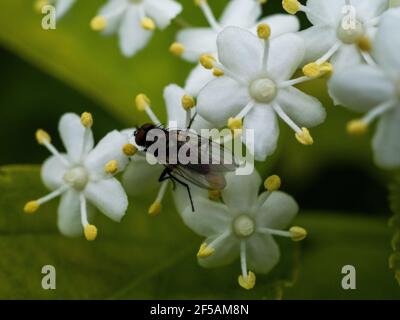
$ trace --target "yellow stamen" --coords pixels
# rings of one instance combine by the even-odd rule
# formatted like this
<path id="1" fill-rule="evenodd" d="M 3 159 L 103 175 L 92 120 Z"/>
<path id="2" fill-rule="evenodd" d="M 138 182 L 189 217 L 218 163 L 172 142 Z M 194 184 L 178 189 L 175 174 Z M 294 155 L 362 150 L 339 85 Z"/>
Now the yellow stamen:
<path id="1" fill-rule="evenodd" d="M 155 201 L 149 208 L 148 210 L 148 214 L 151 216 L 157 216 L 161 212 L 162 206 L 160 202 L 159 201 Z"/>
<path id="2" fill-rule="evenodd" d="M 212 55 L 204 54 L 202 56 L 201 54 L 200 61 L 199 59 L 201 65 L 205 68 L 209 70 L 213 69 L 214 63 L 216 60 Z"/>
<path id="3" fill-rule="evenodd" d="M 93 125 L 93 118 L 91 113 L 85 112 L 81 114 L 81 122 L 83 126 L 87 128 L 91 128 Z"/>
<path id="4" fill-rule="evenodd" d="M 215 68 L 213 70 L 213 75 L 217 77 L 220 77 L 224 75 L 224 73 L 221 69 Z"/>
<path id="5" fill-rule="evenodd" d="M 180 43 L 176 42 L 175 42 L 170 46 L 169 51 L 173 54 L 180 57 L 184 53 L 185 49 L 184 45 Z"/>
<path id="6" fill-rule="evenodd" d="M 155 30 L 156 26 L 154 21 L 150 18 L 148 17 L 146 17 L 141 20 L 141 26 L 146 30 L 151 30 L 149 31 Z"/>
<path id="7" fill-rule="evenodd" d="M 42 13 L 42 8 L 47 5 L 49 4 L 48 0 L 36 0 L 33 5 L 34 9 L 37 13 Z"/>
<path id="8" fill-rule="evenodd" d="M 138 150 L 133 144 L 132 144 L 129 143 L 124 145 L 122 150 L 125 155 L 130 157 L 136 154 Z"/>
<path id="9" fill-rule="evenodd" d="M 367 52 L 370 52 L 372 49 L 372 44 L 370 40 L 367 36 L 364 36 L 359 39 L 357 44 L 360 50 Z"/>
<path id="10" fill-rule="evenodd" d="M 279 176 L 277 175 L 272 175 L 265 180 L 264 185 L 265 189 L 266 189 L 269 191 L 276 191 L 280 189 L 281 185 L 281 180 Z"/>
<path id="11" fill-rule="evenodd" d="M 85 226 L 84 231 L 85 238 L 89 241 L 94 241 L 96 239 L 98 231 L 96 227 L 96 226 L 89 224 Z"/>
<path id="12" fill-rule="evenodd" d="M 228 120 L 227 127 L 232 130 L 242 129 L 243 128 L 242 119 L 238 118 L 229 118 Z"/>
<path id="13" fill-rule="evenodd" d="M 301 130 L 303 131 L 300 133 L 296 133 L 296 138 L 301 144 L 306 145 L 311 145 L 315 142 L 314 141 L 308 129 L 303 127 Z"/>
<path id="14" fill-rule="evenodd" d="M 24 207 L 24 212 L 28 214 L 32 214 L 36 212 L 39 209 L 40 205 L 37 201 L 31 201 L 27 203 L 26 203 Z"/>
<path id="15" fill-rule="evenodd" d="M 51 142 L 51 138 L 49 134 L 45 131 L 41 129 L 38 129 L 36 132 L 35 136 L 38 143 L 42 145 L 47 142 L 49 143 Z"/>
<path id="16" fill-rule="evenodd" d="M 105 165 L 104 170 L 106 173 L 111 174 L 115 174 L 117 173 L 119 168 L 118 169 L 118 164 L 117 160 L 111 160 Z"/>
<path id="17" fill-rule="evenodd" d="M 295 14 L 299 11 L 301 7 L 301 3 L 299 1 L 295 0 L 283 0 L 282 3 L 282 5 L 285 11 L 286 11 L 290 14 Z"/>
<path id="18" fill-rule="evenodd" d="M 313 62 L 304 66 L 302 70 L 304 75 L 311 78 L 317 78 L 326 75 L 330 76 L 333 72 L 333 67 L 331 63 L 327 62 L 320 64 Z"/>
<path id="19" fill-rule="evenodd" d="M 219 190 L 208 190 L 208 198 L 211 200 L 218 201 L 221 197 L 221 191 Z"/>
<path id="20" fill-rule="evenodd" d="M 138 96 L 137 94 L 135 101 L 136 99 L 136 106 L 139 112 L 140 111 L 145 111 L 147 107 L 150 107 L 151 103 L 150 99 L 144 94 L 139 94 Z"/>
<path id="21" fill-rule="evenodd" d="M 269 25 L 264 23 L 260 24 L 259 24 L 257 28 L 257 33 L 259 38 L 264 40 L 268 40 L 270 37 L 271 33 L 271 29 Z"/>
<path id="22" fill-rule="evenodd" d="M 364 122 L 364 121 L 360 119 L 350 121 L 347 125 L 347 131 L 350 135 L 359 136 L 364 135 L 368 130 L 368 124 Z"/>
<path id="23" fill-rule="evenodd" d="M 294 226 L 289 229 L 290 233 L 292 233 L 292 240 L 296 242 L 300 241 L 306 238 L 307 234 L 307 231 L 303 228 L 298 226 Z"/>
<path id="24" fill-rule="evenodd" d="M 238 278 L 238 282 L 241 287 L 247 290 L 254 288 L 256 282 L 256 278 L 255 274 L 251 271 L 249 271 L 246 280 L 241 274 Z"/>
<path id="25" fill-rule="evenodd" d="M 95 16 L 90 22 L 90 26 L 92 30 L 96 31 L 100 31 L 104 30 L 107 26 L 107 21 L 105 17 L 101 16 Z"/>
<path id="26" fill-rule="evenodd" d="M 181 100 L 183 108 L 186 110 L 189 110 L 196 106 L 194 105 L 196 104 L 195 100 L 192 96 L 188 95 L 184 95 Z"/>
<path id="27" fill-rule="evenodd" d="M 206 258 L 210 256 L 214 253 L 215 249 L 211 247 L 210 247 L 205 243 L 201 244 L 201 245 L 197 254 L 197 257 L 202 258 Z"/>

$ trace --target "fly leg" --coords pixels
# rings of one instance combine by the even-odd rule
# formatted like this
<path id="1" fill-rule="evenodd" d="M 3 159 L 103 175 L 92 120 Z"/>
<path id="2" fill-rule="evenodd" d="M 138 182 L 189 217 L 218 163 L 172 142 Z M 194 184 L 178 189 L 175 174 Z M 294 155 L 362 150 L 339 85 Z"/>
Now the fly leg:
<path id="1" fill-rule="evenodd" d="M 193 116 L 190 121 L 187 129 L 190 129 L 197 115 L 197 111 Z"/>
<path id="2" fill-rule="evenodd" d="M 192 212 L 195 212 L 195 210 L 191 193 L 189 185 L 181 180 L 170 174 L 171 179 L 174 180 L 186 188 L 188 193 L 189 199 L 191 204 Z"/>
<path id="3" fill-rule="evenodd" d="M 167 181 L 165 180 L 170 180 L 172 182 L 173 190 L 177 189 L 176 188 L 176 183 L 171 174 L 172 170 L 168 168 L 165 168 L 161 174 L 158 180 L 160 182 Z"/>

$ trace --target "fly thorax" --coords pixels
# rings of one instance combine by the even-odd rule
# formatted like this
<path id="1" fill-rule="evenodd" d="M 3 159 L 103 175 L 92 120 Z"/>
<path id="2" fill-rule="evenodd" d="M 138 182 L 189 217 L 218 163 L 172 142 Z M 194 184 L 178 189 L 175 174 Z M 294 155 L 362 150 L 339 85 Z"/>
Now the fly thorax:
<path id="1" fill-rule="evenodd" d="M 272 80 L 268 78 L 260 78 L 251 82 L 249 88 L 249 93 L 252 98 L 256 101 L 260 103 L 268 103 L 272 102 L 275 98 L 277 94 L 277 88 L 276 83 Z"/>
<path id="2" fill-rule="evenodd" d="M 78 191 L 82 191 L 86 186 L 89 181 L 89 173 L 87 169 L 81 166 L 79 166 L 73 168 L 66 172 L 63 178 L 64 182 L 72 187 L 76 190 Z"/>
<path id="3" fill-rule="evenodd" d="M 365 34 L 365 28 L 361 22 L 357 20 L 353 24 L 348 25 L 341 22 L 337 30 L 337 36 L 339 40 L 346 44 L 354 44 L 358 42 Z"/>
<path id="4" fill-rule="evenodd" d="M 234 219 L 232 223 L 232 229 L 234 234 L 239 238 L 246 238 L 251 236 L 255 231 L 255 222 L 253 218 L 246 214 L 241 214 L 234 218 Z"/>

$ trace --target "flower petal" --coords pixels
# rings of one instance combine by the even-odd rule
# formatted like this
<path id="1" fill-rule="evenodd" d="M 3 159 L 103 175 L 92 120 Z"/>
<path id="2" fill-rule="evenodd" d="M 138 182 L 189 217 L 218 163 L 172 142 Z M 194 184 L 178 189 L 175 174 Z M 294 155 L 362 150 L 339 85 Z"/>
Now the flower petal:
<path id="1" fill-rule="evenodd" d="M 94 143 L 93 135 L 91 129 L 87 139 L 85 146 L 85 150 L 83 150 L 83 145 L 85 134 L 85 129 L 81 123 L 81 119 L 78 115 L 71 113 L 65 113 L 61 118 L 59 124 L 59 132 L 64 145 L 67 151 L 68 158 L 72 164 L 76 164 L 80 162 L 88 153 L 93 147 Z"/>
<path id="2" fill-rule="evenodd" d="M 264 45 L 257 36 L 246 30 L 236 27 L 228 27 L 218 34 L 217 40 L 218 54 L 219 59 L 223 65 L 237 76 L 248 81 L 253 80 L 260 73 L 262 66 L 262 60 L 264 49 Z"/>
<path id="3" fill-rule="evenodd" d="M 269 25 L 271 29 L 271 39 L 277 37 L 286 33 L 295 32 L 299 31 L 300 25 L 299 19 L 295 16 L 287 14 L 274 14 L 260 20 L 257 25 L 252 28 L 252 33 L 256 33 L 258 24 L 264 24 L 264 23 Z"/>
<path id="4" fill-rule="evenodd" d="M 304 40 L 306 50 L 304 58 L 302 64 L 304 64 L 315 61 L 321 57 L 330 50 L 337 41 L 336 30 L 328 26 L 315 26 L 301 31 L 297 34 Z"/>
<path id="5" fill-rule="evenodd" d="M 124 16 L 125 12 L 129 5 L 126 0 L 113 0 L 108 2 L 99 9 L 98 16 L 107 17 L 107 23 L 106 28 L 101 33 L 105 35 L 110 35 L 116 32 L 120 25 L 121 20 Z"/>
<path id="6" fill-rule="evenodd" d="M 85 161 L 85 165 L 95 177 L 97 176 L 101 177 L 105 174 L 104 167 L 108 162 L 112 160 L 116 160 L 118 164 L 118 170 L 121 171 L 125 168 L 129 161 L 127 156 L 123 152 L 123 146 L 128 143 L 128 137 L 116 130 L 114 130 L 106 135 L 88 155 Z"/>
<path id="7" fill-rule="evenodd" d="M 360 52 L 357 46 L 353 45 L 349 45 L 343 44 L 339 49 L 332 57 L 330 62 L 331 62 L 334 68 L 334 72 L 337 73 L 347 70 L 350 67 L 354 67 L 364 63 L 363 57 L 362 57 Z"/>
<path id="8" fill-rule="evenodd" d="M 266 157 L 270 155 L 275 151 L 279 134 L 279 128 L 275 113 L 271 106 L 259 104 L 254 106 L 251 112 L 245 117 L 244 122 L 244 129 L 249 130 L 254 130 L 254 153 L 256 161 L 264 161 Z M 247 145 L 251 143 L 245 137 L 244 142 Z"/>
<path id="9" fill-rule="evenodd" d="M 278 95 L 277 100 L 284 111 L 288 114 L 291 119 L 299 125 L 303 127 L 312 127 L 320 124 L 325 121 L 326 116 L 326 112 L 324 108 L 319 100 L 311 96 L 304 93 L 298 89 L 294 87 L 288 87 L 280 90 Z"/>
<path id="10" fill-rule="evenodd" d="M 291 78 L 294 73 L 298 68 L 304 58 L 305 51 L 305 47 L 303 39 L 297 35 L 288 33 L 271 40 L 268 62 L 267 67 L 268 73 L 272 75 L 275 80 L 287 80 Z"/>
<path id="11" fill-rule="evenodd" d="M 197 97 L 198 96 L 200 91 L 211 81 L 215 79 L 215 77 L 210 70 L 205 69 L 201 64 L 199 64 L 194 68 L 193 68 L 188 77 L 185 84 L 185 91 L 189 93 L 191 95 L 195 97 Z"/>
<path id="12" fill-rule="evenodd" d="M 64 183 L 63 178 L 64 174 L 66 173 L 67 169 L 63 163 L 59 159 L 59 158 L 55 156 L 50 156 L 44 163 L 41 169 L 41 178 L 43 182 L 48 189 L 53 190 L 58 189 Z M 63 157 L 67 155 L 62 154 Z"/>
<path id="13" fill-rule="evenodd" d="M 133 56 L 137 52 L 145 47 L 153 33 L 152 31 L 146 30 L 141 26 L 140 6 L 132 4 L 128 7 L 124 16 L 122 19 L 121 24 L 119 30 L 119 43 L 122 53 L 127 57 Z"/>
<path id="14" fill-rule="evenodd" d="M 373 144 L 374 156 L 376 163 L 383 168 L 389 169 L 396 168 L 400 167 L 400 138 L 400 103 L 394 109 L 384 114 L 380 120 L 372 143 Z"/>
<path id="15" fill-rule="evenodd" d="M 154 19 L 158 28 L 162 29 L 166 28 L 170 24 L 171 20 L 175 18 L 182 10 L 182 5 L 174 0 L 145 0 L 144 3 L 145 11 L 147 15 Z"/>
<path id="16" fill-rule="evenodd" d="M 55 5 L 57 19 L 59 19 L 63 17 L 68 11 L 76 1 L 77 0 L 58 0 Z"/>
<path id="17" fill-rule="evenodd" d="M 367 22 L 371 19 L 378 17 L 383 13 L 389 8 L 389 1 L 387 0 L 376 0 L 372 1 L 358 0 L 352 0 L 351 4 L 355 7 L 357 15 L 363 22 Z"/>
<path id="18" fill-rule="evenodd" d="M 261 185 L 261 178 L 257 171 L 254 169 L 251 175 L 239 176 L 233 172 L 226 174 L 226 181 L 227 183 L 225 188 L 222 192 L 222 197 L 225 203 L 228 207 L 230 211 L 238 214 L 241 213 L 246 213 L 250 211 L 250 210 L 256 202 L 258 197 L 258 191 Z"/>
<path id="19" fill-rule="evenodd" d="M 255 233 L 250 239 L 246 241 L 247 255 L 247 261 L 248 269 L 255 272 L 267 274 L 279 261 L 280 257 L 280 251 L 278 246 L 272 236 L 267 234 Z"/>
<path id="20" fill-rule="evenodd" d="M 260 227 L 282 230 L 287 228 L 295 217 L 299 210 L 298 204 L 296 202 L 291 196 L 283 192 L 279 191 L 273 191 L 267 198 L 254 212 L 257 226 Z M 260 201 L 265 198 L 265 194 L 261 194 L 259 198 Z"/>
<path id="21" fill-rule="evenodd" d="M 256 23 L 262 12 L 260 3 L 256 1 L 252 0 L 235 0 L 228 3 L 221 17 L 220 22 L 221 26 L 225 27 L 230 26 L 236 26 L 244 28 L 250 28 Z"/>
<path id="22" fill-rule="evenodd" d="M 161 174 L 165 167 L 161 165 L 150 165 L 146 160 L 145 156 L 139 156 L 135 155 L 131 160 L 124 172 L 122 178 L 122 183 L 126 191 L 129 195 L 136 196 L 142 194 L 148 193 L 153 190 L 155 190 L 159 185 L 158 180 Z"/>
<path id="23" fill-rule="evenodd" d="M 329 88 L 332 98 L 339 104 L 341 104 L 355 111 L 365 112 L 391 98 L 394 93 L 394 88 L 392 83 L 380 69 L 371 66 L 361 65 L 339 73 L 335 73 L 329 83 Z"/>
<path id="24" fill-rule="evenodd" d="M 217 46 L 216 42 L 217 34 L 213 29 L 209 28 L 188 28 L 178 32 L 177 37 L 177 41 L 185 46 L 185 50 L 182 56 L 185 60 L 192 62 L 197 62 L 202 54 L 214 54 L 217 50 Z"/>
<path id="25" fill-rule="evenodd" d="M 342 17 L 342 10 L 345 4 L 345 0 L 307 0 L 307 7 L 313 14 L 307 13 L 307 17 L 313 25 L 328 25 L 336 27 L 340 21 Z"/>
<path id="26" fill-rule="evenodd" d="M 173 192 L 173 196 L 176 207 L 178 212 L 181 216 L 188 210 L 192 211 L 192 208 L 187 188 L 183 186 L 179 183 L 176 183 L 175 186 L 176 187 Z M 189 184 L 190 191 L 193 201 L 195 212 L 197 212 L 197 199 L 208 199 L 208 190 L 199 187 L 193 184 Z"/>
<path id="27" fill-rule="evenodd" d="M 168 122 L 176 122 L 175 128 L 181 129 L 186 127 L 186 113 L 182 105 L 182 98 L 186 93 L 182 88 L 175 84 L 171 84 L 164 88 L 164 98 L 167 108 Z M 173 128 L 170 123 L 167 127 Z"/>
<path id="28" fill-rule="evenodd" d="M 251 99 L 247 88 L 241 85 L 233 79 L 224 76 L 213 80 L 202 89 L 197 100 L 197 112 L 205 119 L 213 123 L 217 126 L 225 126 L 229 118 L 237 115 L 241 109 L 245 107 Z"/>
<path id="29" fill-rule="evenodd" d="M 379 28 L 376 35 L 373 55 L 376 57 L 377 62 L 394 80 L 399 80 L 400 60 L 399 50 L 400 46 L 400 40 L 397 32 L 400 28 L 400 8 L 396 8 L 390 10 L 382 16 Z"/>
<path id="30" fill-rule="evenodd" d="M 230 234 L 221 241 L 217 242 L 213 247 L 215 251 L 212 255 L 206 258 L 198 258 L 198 261 L 201 266 L 207 268 L 212 268 L 227 265 L 231 263 L 238 258 L 239 254 L 239 245 L 240 243 L 234 235 Z M 215 240 L 219 236 L 214 236 L 206 239 L 205 243 L 209 244 Z"/>
<path id="31" fill-rule="evenodd" d="M 62 195 L 58 210 L 58 220 L 57 224 L 60 231 L 63 235 L 70 236 L 77 236 L 82 234 L 83 226 L 82 228 L 81 219 L 80 202 L 79 193 L 73 189 L 69 189 Z"/>
<path id="32" fill-rule="evenodd" d="M 195 212 L 192 212 L 190 205 L 183 211 L 182 216 L 184 223 L 191 229 L 199 235 L 207 237 L 214 236 L 217 234 L 221 234 L 230 229 L 230 224 L 232 220 L 232 217 L 227 206 L 221 203 L 204 198 L 196 197 L 195 200 Z"/>
<path id="33" fill-rule="evenodd" d="M 119 222 L 125 214 L 128 206 L 128 199 L 122 186 L 118 180 L 114 178 L 105 179 L 94 182 L 89 182 L 87 186 L 84 191 L 85 197 L 96 207 L 103 213 L 111 219 L 115 221 Z"/>

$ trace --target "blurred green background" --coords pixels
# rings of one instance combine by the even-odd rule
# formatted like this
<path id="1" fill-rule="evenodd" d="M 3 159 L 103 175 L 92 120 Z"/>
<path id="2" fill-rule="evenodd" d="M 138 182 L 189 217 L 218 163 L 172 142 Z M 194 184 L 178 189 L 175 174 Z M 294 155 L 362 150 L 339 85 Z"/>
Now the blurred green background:
<path id="1" fill-rule="evenodd" d="M 1 75 L 0 98 L 0 165 L 4 166 L 0 172 L 0 298 L 272 298 L 282 297 L 282 288 L 298 279 L 294 285 L 283 290 L 283 299 L 398 299 L 400 291 L 387 262 L 390 251 L 390 229 L 386 226 L 390 213 L 387 200 L 387 186 L 392 174 L 378 169 L 373 163 L 369 137 L 351 138 L 345 134 L 345 123 L 355 116 L 341 107 L 333 106 L 327 94 L 324 80 L 313 81 L 303 86 L 305 90 L 321 99 L 327 108 L 328 118 L 325 124 L 312 130 L 316 144 L 309 148 L 298 145 L 292 132 L 282 125 L 279 150 L 265 163 L 257 165 L 263 177 L 275 172 L 283 178 L 283 190 L 293 195 L 300 204 L 301 211 L 296 223 L 306 227 L 310 234 L 297 257 L 297 249 L 289 248 L 280 268 L 269 276 L 258 280 L 257 290 L 253 293 L 242 292 L 236 285 L 237 264 L 221 279 L 222 270 L 204 270 L 197 266 L 194 256 L 201 240 L 184 227 L 177 216 L 172 203 L 168 204 L 160 217 L 152 219 L 145 214 L 155 194 L 147 194 L 131 201 L 133 205 L 123 223 L 117 225 L 99 216 L 100 225 L 104 224 L 104 235 L 91 245 L 80 239 L 66 239 L 57 234 L 55 227 L 56 203 L 51 205 L 33 217 L 25 217 L 21 212 L 22 203 L 45 192 L 39 180 L 37 168 L 7 165 L 41 163 L 49 153 L 35 143 L 34 133 L 37 128 L 44 128 L 52 135 L 55 144 L 61 148 L 57 130 L 58 119 L 65 112 L 93 112 L 95 119 L 94 133 L 97 140 L 113 128 L 121 129 L 139 124 L 146 120 L 145 115 L 136 113 L 133 102 L 136 94 L 146 92 L 152 100 L 158 115 L 165 117 L 162 90 L 169 82 L 182 85 L 192 66 L 169 54 L 168 49 L 179 26 L 175 24 L 164 32 L 157 31 L 147 47 L 133 58 L 123 58 L 119 51 L 116 37 L 103 37 L 90 30 L 89 22 L 105 0 L 80 1 L 58 24 L 56 30 L 46 31 L 41 28 L 41 16 L 34 12 L 32 0 L 2 0 L 0 14 L 0 65 Z M 56 292 L 46 292 L 40 289 L 40 265 L 56 264 L 60 283 Z M 340 286 L 342 265 L 353 264 L 357 270 L 357 290 L 344 291 Z M 184 6 L 183 18 L 194 26 L 206 25 L 204 19 L 191 0 L 181 1 Z M 270 0 L 264 9 L 265 14 L 281 12 L 280 1 Z M 208 0 L 218 16 L 227 1 Z M 166 280 L 179 269 L 178 279 Z M 184 280 L 184 276 L 191 278 L 191 286 Z"/>

